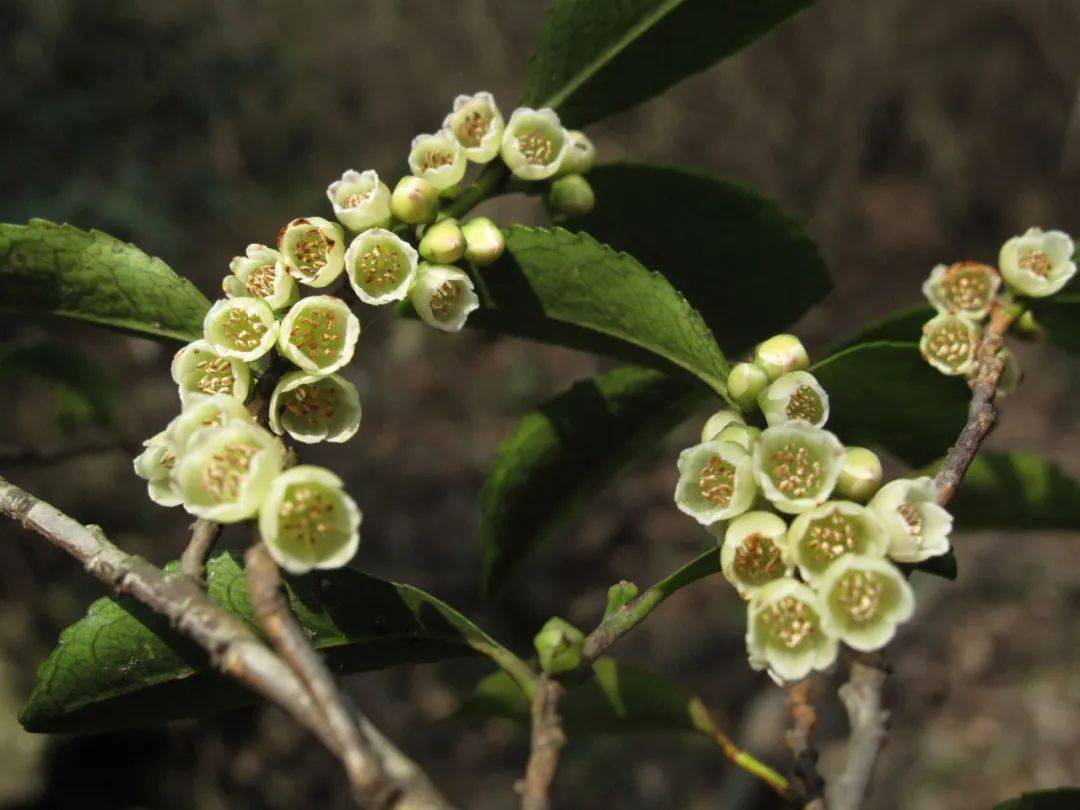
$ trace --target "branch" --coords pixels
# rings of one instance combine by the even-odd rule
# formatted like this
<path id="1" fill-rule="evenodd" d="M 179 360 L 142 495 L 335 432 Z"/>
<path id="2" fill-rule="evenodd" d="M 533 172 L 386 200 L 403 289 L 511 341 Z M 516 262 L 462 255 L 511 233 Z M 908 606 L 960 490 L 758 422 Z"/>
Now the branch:
<path id="1" fill-rule="evenodd" d="M 195 580 L 182 574 L 167 574 L 141 557 L 125 553 L 112 544 L 98 527 L 83 525 L 43 501 L 0 477 L 0 512 L 16 520 L 80 561 L 88 572 L 116 594 L 130 596 L 168 619 L 173 626 L 208 652 L 212 665 L 221 673 L 282 708 L 341 759 L 345 752 L 305 687 L 289 667 L 242 622 L 214 603 Z M 399 766 L 404 757 L 394 751 L 394 757 L 386 757 L 384 777 L 400 788 L 388 803 L 373 804 L 369 796 L 365 805 L 382 810 L 404 810 L 409 807 L 444 808 L 448 805 L 432 791 L 421 791 L 420 786 L 427 779 L 412 781 L 401 778 L 391 765 Z"/>
<path id="2" fill-rule="evenodd" d="M 865 798 L 876 761 L 887 739 L 888 711 L 882 708 L 881 695 L 887 673 L 885 669 L 855 660 L 852 664 L 849 679 L 837 692 L 845 707 L 851 729 L 848 757 L 844 770 L 829 786 L 829 807 L 833 810 L 857 810 Z"/>
<path id="3" fill-rule="evenodd" d="M 786 704 L 793 725 L 785 734 L 785 742 L 791 751 L 794 759 L 794 774 L 801 784 L 801 790 L 804 801 L 804 810 L 824 810 L 823 794 L 825 783 L 817 768 L 818 753 L 811 743 L 812 730 L 816 722 L 816 712 L 809 700 L 811 681 L 807 679 L 789 687 Z"/>
<path id="4" fill-rule="evenodd" d="M 219 523 L 203 518 L 198 518 L 191 524 L 192 534 L 190 540 L 181 557 L 181 572 L 200 583 L 204 582 L 205 576 L 205 563 L 217 540 L 221 527 Z"/>
<path id="5" fill-rule="evenodd" d="M 548 810 L 551 806 L 549 792 L 558 764 L 560 752 L 566 741 L 558 710 L 559 702 L 566 689 L 557 681 L 544 675 L 537 684 L 531 706 L 531 749 L 524 779 L 517 787 L 522 797 L 521 810 Z"/>

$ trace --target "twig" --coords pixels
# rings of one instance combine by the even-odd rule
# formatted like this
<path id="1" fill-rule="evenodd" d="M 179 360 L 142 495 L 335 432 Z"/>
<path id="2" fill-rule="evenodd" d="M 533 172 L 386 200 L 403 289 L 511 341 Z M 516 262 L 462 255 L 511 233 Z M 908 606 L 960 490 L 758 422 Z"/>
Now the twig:
<path id="1" fill-rule="evenodd" d="M 789 687 L 786 704 L 793 725 L 785 732 L 785 742 L 792 753 L 794 761 L 794 774 L 799 781 L 804 802 L 804 810 L 824 810 L 823 794 L 825 782 L 817 769 L 818 753 L 811 743 L 812 730 L 816 722 L 816 712 L 809 700 L 811 681 L 807 679 Z"/>
<path id="2" fill-rule="evenodd" d="M 784 776 L 739 747 L 730 737 L 717 727 L 709 711 L 700 699 L 695 697 L 689 702 L 690 714 L 695 728 L 718 745 L 726 758 L 739 767 L 762 781 L 770 787 L 788 803 L 795 803 L 796 797 L 789 782 Z"/>
<path id="3" fill-rule="evenodd" d="M 169 575 L 139 556 L 125 553 L 112 544 L 98 527 L 83 525 L 48 504 L 0 477 L 0 512 L 12 518 L 80 561 L 88 572 L 118 595 L 130 596 L 165 617 L 179 631 L 206 650 L 218 671 L 285 710 L 339 758 L 344 754 L 343 749 L 299 677 L 242 622 L 215 604 L 194 580 L 181 574 Z M 381 757 L 387 768 L 386 777 L 400 787 L 390 804 L 365 804 L 379 810 L 404 810 L 408 808 L 446 808 L 446 802 L 428 787 L 427 778 L 405 779 L 399 770 L 390 771 L 391 761 L 397 769 L 407 760 L 383 739 L 379 749 L 389 751 Z"/>
<path id="4" fill-rule="evenodd" d="M 205 578 L 205 563 L 216 542 L 220 532 L 220 524 L 204 518 L 198 518 L 191 525 L 192 534 L 188 544 L 181 556 L 180 563 L 182 572 L 197 582 L 203 582 Z"/>
<path id="5" fill-rule="evenodd" d="M 560 753 L 566 741 L 557 706 L 566 689 L 557 681 L 544 675 L 537 685 L 531 705 L 531 717 L 532 725 L 530 754 L 524 779 L 518 786 L 522 798 L 521 805 L 522 810 L 547 810 L 551 806 L 549 792 L 558 764 Z"/>
<path id="6" fill-rule="evenodd" d="M 855 660 L 852 664 L 848 681 L 837 691 L 845 707 L 851 729 L 847 762 L 842 773 L 829 783 L 828 800 L 831 810 L 856 810 L 864 801 L 876 761 L 886 741 L 889 712 L 882 708 L 881 694 L 886 677 L 885 669 Z"/>

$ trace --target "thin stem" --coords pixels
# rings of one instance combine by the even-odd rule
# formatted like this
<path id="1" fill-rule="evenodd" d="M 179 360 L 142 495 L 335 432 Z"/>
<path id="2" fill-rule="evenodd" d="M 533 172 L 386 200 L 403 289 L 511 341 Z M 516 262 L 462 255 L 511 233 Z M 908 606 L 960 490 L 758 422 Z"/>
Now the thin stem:
<path id="1" fill-rule="evenodd" d="M 559 757 L 566 740 L 558 710 L 559 702 L 566 690 L 558 681 L 544 675 L 537 684 L 531 705 L 531 746 L 525 776 L 518 788 L 522 796 L 521 810 L 547 810 L 551 807 L 550 790 L 558 765 Z"/>
<path id="2" fill-rule="evenodd" d="M 203 518 L 198 518 L 191 524 L 192 534 L 187 546 L 182 554 L 180 562 L 182 573 L 201 583 L 205 581 L 205 563 L 216 542 L 220 532 L 220 524 Z"/>
<path id="3" fill-rule="evenodd" d="M 487 165 L 471 186 L 462 191 L 443 211 L 447 217 L 460 218 L 489 197 L 495 194 L 510 176 L 507 167 L 500 161 L 495 161 Z"/>
<path id="4" fill-rule="evenodd" d="M 788 691 L 787 708 L 792 724 L 785 734 L 785 742 L 793 754 L 795 776 L 801 784 L 801 791 L 805 807 L 821 800 L 825 783 L 817 768 L 818 753 L 812 743 L 812 734 L 816 721 L 816 712 L 810 700 L 811 681 L 807 679 L 791 686 Z"/>

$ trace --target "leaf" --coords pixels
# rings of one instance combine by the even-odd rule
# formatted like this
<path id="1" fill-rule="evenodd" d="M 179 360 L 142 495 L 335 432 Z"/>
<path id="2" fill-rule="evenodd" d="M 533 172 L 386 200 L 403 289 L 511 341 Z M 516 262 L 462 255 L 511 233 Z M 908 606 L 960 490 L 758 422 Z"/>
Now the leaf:
<path id="1" fill-rule="evenodd" d="M 24 314 L 49 314 L 79 319 L 147 337 L 191 341 L 201 337 L 203 316 L 211 304 L 189 281 L 177 275 L 162 260 L 148 256 L 133 246 L 98 231 L 85 232 L 74 227 L 34 219 L 27 225 L 0 224 L 0 308 Z"/>
<path id="2" fill-rule="evenodd" d="M 955 440 L 965 421 L 970 391 L 960 379 L 943 376 L 923 361 L 915 343 L 873 342 L 847 348 L 816 364 L 811 370 L 828 392 L 830 400 L 829 428 L 850 445 L 880 445 L 911 465 L 922 466 L 944 454 Z"/>
<path id="3" fill-rule="evenodd" d="M 39 668 L 33 690 L 19 718 L 29 732 L 93 732 L 144 725 L 219 711 L 252 702 L 252 695 L 211 670 L 205 653 L 170 627 L 168 621 L 129 598 L 101 598 L 92 604 L 86 616 L 61 632 L 58 645 Z M 329 666 L 341 673 L 378 669 L 403 663 L 435 661 L 479 652 L 497 658 L 518 660 L 473 624 L 444 603 L 414 587 L 389 582 L 349 569 L 341 569 L 287 580 L 290 605 L 315 646 L 325 652 Z M 208 593 L 213 600 L 257 631 L 239 555 L 222 552 L 208 562 Z"/>
<path id="4" fill-rule="evenodd" d="M 581 126 L 637 104 L 744 47 L 808 4 L 813 0 L 619 0 L 554 0 L 545 18 L 536 50 L 526 70 L 521 105 L 557 108 L 567 126 Z"/>
<path id="5" fill-rule="evenodd" d="M 1033 310 L 1037 321 L 1044 330 L 1049 341 L 1069 352 L 1080 353 L 1080 294 L 1073 293 L 1053 296 L 1033 302 Z"/>
<path id="6" fill-rule="evenodd" d="M 118 394 L 117 379 L 103 367 L 72 347 L 52 341 L 37 341 L 0 346 L 0 383 L 12 388 L 21 380 L 34 377 L 50 383 L 55 398 L 58 422 L 65 431 L 73 430 L 83 423 L 91 421 L 103 426 L 111 423 Z"/>
<path id="7" fill-rule="evenodd" d="M 995 805 L 994 810 L 1074 810 L 1080 806 L 1080 788 L 1074 787 L 1059 787 L 1051 789 L 1026 792 L 1016 798 Z"/>
<path id="8" fill-rule="evenodd" d="M 662 274 L 697 309 L 719 343 L 729 354 L 739 352 L 789 325 L 830 291 L 831 283 L 821 254 L 800 223 L 772 202 L 739 185 L 722 182 L 700 171 L 626 163 L 596 167 L 588 177 L 599 201 L 592 213 L 574 222 L 575 226 L 615 249 L 628 252 L 649 268 Z"/>
<path id="9" fill-rule="evenodd" d="M 864 326 L 856 332 L 840 341 L 835 350 L 865 343 L 885 341 L 904 342 L 917 342 L 921 338 L 922 326 L 936 314 L 934 307 L 923 304 L 896 310 Z"/>
<path id="10" fill-rule="evenodd" d="M 650 369 L 624 366 L 576 384 L 523 417 L 515 429 L 502 443 L 480 495 L 483 558 L 483 590 L 490 595 L 529 553 L 552 536 L 635 457 L 686 418 L 703 399 L 704 388 Z"/>
<path id="11" fill-rule="evenodd" d="M 573 234 L 558 227 L 552 230 L 512 226 L 506 233 L 507 252 L 497 264 L 477 271 L 476 279 L 482 307 L 469 318 L 471 323 L 481 328 L 593 350 L 596 342 L 578 343 L 583 328 L 655 355 L 699 377 L 719 393 L 726 396 L 726 378 L 729 367 L 706 323 L 662 275 L 646 270 L 636 259 L 597 242 L 587 234 Z"/>

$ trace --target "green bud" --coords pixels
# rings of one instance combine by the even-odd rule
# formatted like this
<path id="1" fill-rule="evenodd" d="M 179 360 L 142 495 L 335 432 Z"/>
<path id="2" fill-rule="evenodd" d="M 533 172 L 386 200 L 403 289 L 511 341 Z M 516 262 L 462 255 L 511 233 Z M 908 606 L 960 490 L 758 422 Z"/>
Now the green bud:
<path id="1" fill-rule="evenodd" d="M 292 276 L 301 283 L 316 288 L 326 287 L 338 278 L 343 270 L 345 249 L 344 232 L 340 225 L 319 217 L 307 217 L 293 220 L 281 230 L 278 240 L 278 248 Z"/>
<path id="2" fill-rule="evenodd" d="M 462 230 L 466 245 L 465 252 L 465 258 L 472 263 L 481 267 L 490 265 L 499 259 L 505 249 L 505 240 L 501 230 L 489 219 L 485 217 L 477 217 L 464 224 Z"/>
<path id="3" fill-rule="evenodd" d="M 546 199 L 547 208 L 556 221 L 583 216 L 589 213 L 595 207 L 595 195 L 589 183 L 582 175 L 572 174 L 558 179 L 553 182 Z"/>
<path id="4" fill-rule="evenodd" d="M 788 334 L 781 334 L 772 337 L 758 345 L 755 351 L 755 363 L 766 372 L 770 380 L 774 380 L 786 373 L 806 369 L 809 364 L 809 359 L 804 346 L 796 336 Z"/>
<path id="5" fill-rule="evenodd" d="M 607 604 L 605 611 L 605 618 L 613 615 L 638 595 L 639 591 L 638 587 L 632 582 L 623 580 L 609 587 L 608 593 Z"/>
<path id="6" fill-rule="evenodd" d="M 440 203 L 438 190 L 429 182 L 423 178 L 412 176 L 405 176 L 400 179 L 396 185 L 391 197 L 391 212 L 398 219 L 409 224 L 419 224 L 433 222 L 439 210 Z"/>
<path id="7" fill-rule="evenodd" d="M 596 150 L 592 141 L 582 132 L 578 130 L 567 130 L 569 145 L 559 170 L 560 175 L 578 174 L 583 175 L 592 169 L 596 161 Z"/>
<path id="8" fill-rule="evenodd" d="M 744 448 L 747 452 L 751 452 L 754 444 L 760 436 L 762 431 L 757 427 L 736 423 L 731 423 L 722 429 L 714 438 L 718 441 L 727 441 L 735 443 Z"/>
<path id="9" fill-rule="evenodd" d="M 466 245 L 464 235 L 456 220 L 449 218 L 437 222 L 427 228 L 418 246 L 419 252 L 424 259 L 437 264 L 451 264 L 459 260 L 465 253 Z"/>
<path id="10" fill-rule="evenodd" d="M 872 451 L 863 447 L 846 447 L 843 466 L 837 484 L 836 490 L 839 495 L 864 504 L 877 492 L 881 485 L 883 474 L 880 458 Z"/>
<path id="11" fill-rule="evenodd" d="M 744 410 L 748 410 L 756 405 L 758 396 L 769 382 L 769 377 L 765 370 L 758 366 L 751 363 L 742 362 L 734 365 L 727 379 L 727 388 L 729 396 Z"/>
<path id="12" fill-rule="evenodd" d="M 731 409 L 721 409 L 712 415 L 705 423 L 701 432 L 701 441 L 705 442 L 713 440 L 726 427 L 731 424 L 745 424 L 741 414 Z"/>
<path id="13" fill-rule="evenodd" d="M 998 397 L 1004 397 L 1016 390 L 1023 378 L 1023 373 L 1018 361 L 1012 351 L 1007 348 L 1003 348 L 997 353 L 1003 364 L 1003 369 L 998 382 L 996 392 Z"/>
<path id="14" fill-rule="evenodd" d="M 582 632 L 561 618 L 552 617 L 545 624 L 534 639 L 534 644 L 539 656 L 540 666 L 545 673 L 552 675 L 570 671 L 577 668 L 581 662 L 584 639 Z"/>

